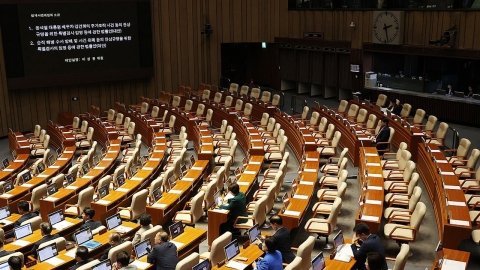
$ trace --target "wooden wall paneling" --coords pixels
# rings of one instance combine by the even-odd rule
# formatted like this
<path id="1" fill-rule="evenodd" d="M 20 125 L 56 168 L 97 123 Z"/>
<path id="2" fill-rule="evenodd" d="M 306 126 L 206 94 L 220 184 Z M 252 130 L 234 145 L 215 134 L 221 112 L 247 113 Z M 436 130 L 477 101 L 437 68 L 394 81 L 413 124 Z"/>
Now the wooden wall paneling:
<path id="1" fill-rule="evenodd" d="M 362 37 L 364 42 L 372 42 L 372 38 L 373 32 L 372 34 L 373 16 L 373 12 L 362 12 L 363 14 L 363 26 Z"/>
<path id="2" fill-rule="evenodd" d="M 288 9 L 288 0 L 282 0 L 278 2 L 279 8 L 279 18 L 278 22 L 279 26 L 279 37 L 288 37 L 288 26 L 289 22 Z"/>
<path id="3" fill-rule="evenodd" d="M 322 11 L 316 11 L 312 13 L 313 21 L 312 23 L 313 27 L 313 31 L 318 32 L 324 32 L 323 28 L 324 24 L 322 20 L 323 20 L 324 16 L 323 15 L 322 17 L 323 13 Z"/>
<path id="4" fill-rule="evenodd" d="M 463 31 L 465 32 L 464 36 L 465 40 L 465 45 L 464 45 L 466 49 L 474 49 L 474 33 L 476 32 L 476 28 L 479 28 L 480 26 L 476 27 L 475 22 L 476 12 L 465 12 L 465 22 L 464 29 Z"/>
<path id="5" fill-rule="evenodd" d="M 232 22 L 233 24 L 233 31 L 228 38 L 228 40 L 233 40 L 233 42 L 242 42 L 242 30 L 243 32 L 242 25 L 242 21 L 244 18 L 244 13 L 242 13 L 242 2 L 240 1 L 231 1 L 226 3 L 230 3 L 230 14 L 233 14 L 233 19 L 230 23 L 230 27 L 232 27 Z M 225 36 L 224 39 L 225 41 Z"/>
<path id="6" fill-rule="evenodd" d="M 358 11 L 354 11 L 352 14 L 352 19 L 351 21 L 355 23 L 356 26 L 351 29 L 351 48 L 361 48 L 362 46 L 363 30 L 362 32 L 363 26 L 363 21 L 361 17 L 362 13 L 363 12 Z"/>
<path id="7" fill-rule="evenodd" d="M 176 8 L 177 16 L 177 45 L 178 50 L 179 62 L 181 63 L 178 67 L 178 73 L 180 77 L 177 83 L 178 87 L 183 84 L 184 85 L 192 85 L 193 81 L 191 82 L 189 79 L 189 66 L 188 41 L 191 37 L 189 32 L 188 34 L 188 17 L 187 6 L 191 6 L 190 1 L 186 0 L 177 0 L 177 10 Z"/>
<path id="8" fill-rule="evenodd" d="M 438 21 L 441 23 L 442 27 L 440 30 L 439 28 L 440 32 L 438 38 L 440 38 L 443 34 L 444 31 L 452 27 L 453 25 L 451 22 L 451 16 L 450 12 L 441 11 L 442 15 L 441 21 Z"/>
<path id="9" fill-rule="evenodd" d="M 292 21 L 289 24 L 289 37 L 299 38 L 303 35 L 303 31 L 300 35 L 300 30 L 301 26 L 300 23 L 300 18 L 304 11 L 300 11 L 302 12 L 289 12 L 289 17 Z"/>
<path id="10" fill-rule="evenodd" d="M 194 61 L 195 57 L 194 54 L 194 50 L 195 46 L 194 45 L 195 36 L 194 25 L 196 25 L 194 18 L 194 9 L 196 5 L 190 1 L 186 3 L 186 24 L 187 22 L 186 29 L 186 43 L 184 48 L 183 53 L 187 54 L 187 62 L 185 68 L 189 67 L 188 68 L 188 73 L 187 78 L 189 84 L 195 84 L 195 74 L 197 71 L 195 68 Z"/>
<path id="11" fill-rule="evenodd" d="M 345 28 L 345 41 L 352 41 L 353 35 L 352 36 L 354 28 L 349 26 L 351 25 L 350 24 L 353 20 L 353 12 L 351 11 L 347 11 L 346 14 L 345 19 L 340 27 Z"/>
<path id="12" fill-rule="evenodd" d="M 333 40 L 334 36 L 333 34 L 333 13 L 331 12 L 325 12 L 325 26 L 326 24 L 324 35 L 324 39 L 329 40 Z M 331 26 L 332 26 L 332 27 L 328 27 Z"/>
<path id="13" fill-rule="evenodd" d="M 314 17 L 314 11 L 307 11 L 306 14 L 304 21 L 305 25 L 303 29 L 305 30 L 303 31 L 308 31 L 315 32 Z"/>
<path id="14" fill-rule="evenodd" d="M 351 83 L 350 60 L 350 54 L 339 53 L 338 56 L 338 75 L 339 81 L 338 86 L 341 88 L 346 89 L 350 89 L 352 88 Z"/>
<path id="15" fill-rule="evenodd" d="M 476 49 L 480 48 L 480 26 L 475 27 L 473 26 L 475 25 L 471 25 L 470 27 L 474 27 L 472 37 L 473 35 L 473 48 Z M 475 21 L 480 21 L 480 12 L 475 12 Z"/>
<path id="16" fill-rule="evenodd" d="M 296 52 L 296 59 L 295 57 L 296 63 L 296 80 L 300 82 L 311 82 L 310 71 L 309 51 L 302 49 L 297 49 Z"/>
<path id="17" fill-rule="evenodd" d="M 179 54 L 180 48 L 179 49 L 180 43 L 180 38 L 181 32 L 180 26 L 179 9 L 178 5 L 179 1 L 169 1 L 169 13 L 170 25 L 169 40 L 171 43 L 170 51 L 171 55 L 171 63 L 170 67 L 172 70 L 172 89 L 178 89 L 181 83 L 181 58 Z"/>
<path id="18" fill-rule="evenodd" d="M 457 34 L 456 42 L 455 47 L 458 48 L 463 49 L 464 47 L 464 36 L 465 34 L 464 27 L 462 27 L 462 12 L 456 11 L 454 12 L 450 12 L 451 18 L 451 22 L 449 23 L 453 26 L 454 25 L 456 25 L 458 31 Z M 449 28 L 451 27 L 449 27 L 447 28 L 443 30 L 445 30 Z"/>
<path id="19" fill-rule="evenodd" d="M 207 44 L 207 48 L 210 48 L 209 52 L 208 56 L 209 56 L 207 63 L 209 69 L 208 78 L 209 83 L 217 84 L 218 80 L 219 67 L 220 55 L 220 30 L 218 30 L 219 34 L 214 32 L 210 37 L 205 37 L 205 41 Z M 208 15 L 210 23 L 214 29 L 221 29 L 221 25 L 218 16 L 220 11 L 217 8 L 217 0 L 208 0 Z"/>
<path id="20" fill-rule="evenodd" d="M 245 37 L 244 41 L 249 42 L 251 42 L 252 38 L 252 31 L 249 31 L 249 29 L 251 29 L 253 21 L 252 23 L 252 19 L 253 16 L 252 11 L 252 4 L 254 0 L 245 0 L 245 13 L 243 17 L 245 17 L 245 31 L 244 35 Z"/>
<path id="21" fill-rule="evenodd" d="M 322 52 L 317 50 L 313 50 L 309 51 L 309 57 L 311 69 L 311 73 L 310 77 L 313 84 L 323 85 L 325 83 L 323 82 L 324 74 L 323 61 Z"/>
<path id="22" fill-rule="evenodd" d="M 11 127 L 13 128 L 11 118 L 10 120 L 9 113 L 11 109 L 9 93 L 7 86 L 7 81 L 5 67 L 4 63 L 3 44 L 4 43 L 0 42 L 0 136 L 6 136 L 8 133 L 8 128 Z M 2 38 L 1 27 L 0 29 L 0 39 Z"/>
<path id="23" fill-rule="evenodd" d="M 221 35 L 220 42 L 223 43 L 228 42 L 233 39 L 235 29 L 234 25 L 235 21 L 239 21 L 241 13 L 237 14 L 232 12 L 233 8 L 233 4 L 229 1 L 220 1 L 218 9 L 222 11 L 218 14 L 219 23 L 219 27 L 224 31 L 221 31 Z"/>
<path id="24" fill-rule="evenodd" d="M 337 77 L 338 76 L 336 62 L 336 58 L 335 53 L 324 53 L 324 60 L 325 62 L 324 67 L 325 73 L 324 71 L 325 81 L 325 86 L 337 87 Z"/>
<path id="25" fill-rule="evenodd" d="M 160 14 L 160 5 L 159 0 L 154 0 L 150 2 L 151 4 L 152 36 L 152 40 L 153 46 L 152 44 L 153 55 L 154 59 L 162 59 L 162 42 L 158 42 L 156 41 L 161 40 L 161 36 L 160 17 L 163 17 L 157 15 Z M 155 89 L 162 89 L 162 83 L 164 82 L 163 73 L 163 67 L 160 61 L 154 61 L 154 78 Z"/>
<path id="26" fill-rule="evenodd" d="M 339 40 L 343 41 L 346 40 L 346 30 L 344 26 L 343 28 L 343 24 L 346 19 L 346 11 L 342 12 L 335 12 L 334 15 L 334 24 L 333 24 L 335 29 L 333 37 L 333 40 Z"/>
<path id="27" fill-rule="evenodd" d="M 168 14 L 169 14 L 168 9 L 169 3 L 174 1 L 163 1 L 159 0 L 160 4 L 160 8 L 159 13 L 161 21 L 160 25 L 161 29 L 161 35 L 159 36 L 158 43 L 161 43 L 163 48 L 162 53 L 160 59 L 155 59 L 155 61 L 161 61 L 163 68 L 163 77 L 164 79 L 162 83 L 163 89 L 164 90 L 171 93 L 177 93 L 178 89 L 172 90 L 172 69 L 171 62 L 172 62 L 170 49 L 171 45 L 170 42 L 161 42 L 164 41 L 170 41 L 170 25 L 169 21 L 170 21 Z"/>
<path id="28" fill-rule="evenodd" d="M 257 42 L 259 39 L 259 31 L 258 27 L 259 21 L 259 2 L 261 1 L 253 0 L 249 2 L 251 7 L 250 11 L 251 13 L 251 20 L 250 29 L 247 29 L 247 31 L 251 31 L 252 32 L 250 41 L 248 42 Z"/>
<path id="29" fill-rule="evenodd" d="M 424 12 L 412 12 L 412 24 L 413 22 L 412 28 L 413 38 L 410 44 L 413 45 L 420 45 L 422 44 L 423 34 L 423 27 L 419 27 L 423 22 L 423 18 Z"/>
<path id="30" fill-rule="evenodd" d="M 192 30 L 193 28 L 193 52 L 192 57 L 194 64 L 194 69 L 193 67 L 194 74 L 194 78 L 193 82 L 199 84 L 203 79 L 202 75 L 204 71 L 204 62 L 205 62 L 203 46 L 201 46 L 202 37 L 201 30 L 201 25 L 200 23 L 202 20 L 204 12 L 204 1 L 194 1 L 195 7 L 193 11 L 194 16 Z"/>

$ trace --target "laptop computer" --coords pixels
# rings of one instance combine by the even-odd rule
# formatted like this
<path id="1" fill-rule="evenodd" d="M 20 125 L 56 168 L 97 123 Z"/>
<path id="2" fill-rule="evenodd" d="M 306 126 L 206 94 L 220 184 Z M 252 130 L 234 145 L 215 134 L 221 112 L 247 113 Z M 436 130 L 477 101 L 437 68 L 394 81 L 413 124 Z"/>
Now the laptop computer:
<path id="1" fill-rule="evenodd" d="M 120 217 L 120 213 L 117 213 L 107 218 L 106 221 L 108 229 L 109 230 L 113 230 L 114 228 L 117 232 L 122 233 L 129 231 L 129 228 L 122 226 L 122 221 Z"/>
<path id="2" fill-rule="evenodd" d="M 210 261 L 207 259 L 203 261 L 193 267 L 192 270 L 211 270 L 212 268 Z M 0 270 L 2 270 L 1 268 Z"/>
<path id="3" fill-rule="evenodd" d="M 221 190 L 218 190 L 214 195 L 214 199 L 216 206 L 219 206 L 223 204 L 223 201 L 222 194 Z"/>
<path id="4" fill-rule="evenodd" d="M 179 221 L 169 226 L 169 230 L 171 237 L 171 239 L 173 239 L 180 235 L 184 232 L 184 228 L 182 222 L 183 221 Z"/>
<path id="5" fill-rule="evenodd" d="M 30 171 L 28 171 L 22 175 L 22 179 L 24 182 L 25 183 L 32 179 L 32 175 L 31 175 Z"/>
<path id="6" fill-rule="evenodd" d="M 93 240 L 93 236 L 91 230 L 88 228 L 86 228 L 74 233 L 74 237 L 76 240 L 78 246 L 84 246 L 88 248 L 89 249 L 94 249 L 102 245 L 98 242 Z"/>
<path id="7" fill-rule="evenodd" d="M 93 268 L 90 269 L 95 270 L 110 270 L 112 269 L 112 265 L 110 259 L 108 259 L 103 261 L 91 267 Z"/>
<path id="8" fill-rule="evenodd" d="M 321 252 L 312 260 L 312 264 L 313 270 L 321 270 L 325 269 L 326 263 L 325 265 L 325 260 L 323 254 L 323 252 Z"/>
<path id="9" fill-rule="evenodd" d="M 109 188 L 108 184 L 103 185 L 102 187 L 98 188 L 97 192 L 98 196 L 98 199 L 102 199 L 103 198 L 109 194 Z"/>
<path id="10" fill-rule="evenodd" d="M 261 233 L 259 228 L 259 224 L 255 224 L 249 229 L 248 230 L 249 239 L 251 243 L 254 243 L 257 238 L 260 242 L 262 241 L 261 237 Z"/>
<path id="11" fill-rule="evenodd" d="M 155 189 L 152 193 L 152 198 L 150 198 L 151 202 L 150 200 L 150 205 L 152 205 L 156 202 L 162 198 L 161 187 L 159 187 Z"/>
<path id="12" fill-rule="evenodd" d="M 49 164 L 49 166 L 53 166 L 55 162 L 56 161 L 54 156 L 52 155 L 51 154 L 48 158 Z"/>
<path id="13" fill-rule="evenodd" d="M 4 168 L 7 168 L 9 166 L 9 162 L 8 158 L 5 158 L 2 162 Z"/>
<path id="14" fill-rule="evenodd" d="M 134 249 L 136 256 L 137 259 L 139 259 L 146 255 L 151 251 L 152 247 L 151 248 L 150 238 L 148 238 L 143 241 L 135 245 L 134 244 Z"/>
<path id="15" fill-rule="evenodd" d="M 62 210 L 58 210 L 50 214 L 48 214 L 48 219 L 53 228 L 57 230 L 62 230 L 74 224 L 72 222 L 66 221 Z"/>
<path id="16" fill-rule="evenodd" d="M 82 174 L 85 175 L 89 172 L 89 167 L 88 162 L 87 162 L 83 164 L 81 170 L 82 170 Z"/>
<path id="17" fill-rule="evenodd" d="M 9 267 L 8 261 L 5 262 L 0 264 L 0 270 L 10 270 L 10 265 Z"/>
<path id="18" fill-rule="evenodd" d="M 11 216 L 10 209 L 9 211 L 9 206 L 7 205 L 8 206 L 1 207 L 0 210 L 0 220 L 7 218 L 7 217 Z"/>
<path id="19" fill-rule="evenodd" d="M 122 172 L 122 174 L 118 175 L 116 179 L 116 181 L 117 187 L 121 187 L 126 181 L 125 176 Z"/>
<path id="20" fill-rule="evenodd" d="M 239 254 L 240 252 L 238 244 L 238 241 L 235 239 L 230 243 L 225 246 L 224 249 L 227 261 L 229 261 Z"/>
<path id="21" fill-rule="evenodd" d="M 13 181 L 10 177 L 10 179 L 6 180 L 3 186 L 3 193 L 6 193 L 14 189 Z"/>
<path id="22" fill-rule="evenodd" d="M 40 263 L 41 262 L 42 262 L 58 255 L 58 251 L 57 248 L 56 243 L 53 243 L 37 250 L 37 257 Z"/>
<path id="23" fill-rule="evenodd" d="M 30 223 L 23 225 L 19 227 L 14 228 L 15 239 L 18 240 L 30 235 L 33 234 L 32 228 Z"/>
<path id="24" fill-rule="evenodd" d="M 58 188 L 56 184 L 57 183 L 53 183 L 47 186 L 47 195 L 50 196 L 56 193 L 57 191 L 58 193 Z"/>

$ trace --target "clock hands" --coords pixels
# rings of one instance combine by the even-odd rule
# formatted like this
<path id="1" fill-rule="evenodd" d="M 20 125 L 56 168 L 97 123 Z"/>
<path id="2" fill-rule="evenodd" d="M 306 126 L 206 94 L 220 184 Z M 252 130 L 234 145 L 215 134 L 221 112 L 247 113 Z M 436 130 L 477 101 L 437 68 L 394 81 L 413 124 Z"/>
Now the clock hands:
<path id="1" fill-rule="evenodd" d="M 388 25 L 388 27 L 385 23 L 383 28 L 384 30 L 386 35 L 386 39 L 385 41 L 386 43 L 389 39 L 388 34 L 388 28 L 392 27 L 392 25 Z"/>

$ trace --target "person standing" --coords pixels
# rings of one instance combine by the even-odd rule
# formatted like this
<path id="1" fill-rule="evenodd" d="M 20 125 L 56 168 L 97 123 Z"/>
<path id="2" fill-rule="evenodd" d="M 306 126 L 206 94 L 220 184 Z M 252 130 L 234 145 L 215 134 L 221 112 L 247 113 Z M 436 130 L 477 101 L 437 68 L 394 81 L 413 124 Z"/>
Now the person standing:
<path id="1" fill-rule="evenodd" d="M 388 142 L 390 137 L 390 132 L 389 121 L 386 117 L 382 118 L 380 123 L 381 127 L 373 142 L 378 151 L 382 151 L 387 149 L 388 148 L 388 144 L 384 144 L 384 142 Z"/>

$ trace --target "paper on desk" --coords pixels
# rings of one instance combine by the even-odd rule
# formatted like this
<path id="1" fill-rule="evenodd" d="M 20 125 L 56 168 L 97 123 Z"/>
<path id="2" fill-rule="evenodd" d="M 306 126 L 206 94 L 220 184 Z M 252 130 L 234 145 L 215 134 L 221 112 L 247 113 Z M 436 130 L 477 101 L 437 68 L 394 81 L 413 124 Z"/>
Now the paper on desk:
<path id="1" fill-rule="evenodd" d="M 63 153 L 67 154 L 71 154 L 75 152 L 71 151 L 64 151 Z"/>
<path id="2" fill-rule="evenodd" d="M 315 169 L 311 169 L 307 168 L 302 170 L 305 172 L 317 172 L 317 170 Z"/>
<path id="3" fill-rule="evenodd" d="M 149 267 L 150 265 L 149 263 L 143 262 L 136 260 L 132 262 L 131 265 L 133 265 L 137 266 L 138 269 L 145 269 Z"/>
<path id="4" fill-rule="evenodd" d="M 226 213 L 229 211 L 225 209 L 220 209 L 217 208 L 212 210 L 214 212 L 222 213 Z"/>
<path id="5" fill-rule="evenodd" d="M 46 260 L 45 262 L 46 262 L 54 266 L 57 266 L 64 263 L 66 261 L 63 261 L 63 260 L 56 257 L 52 257 L 52 258 Z"/>
<path id="6" fill-rule="evenodd" d="M 293 198 L 298 199 L 308 199 L 308 196 L 304 195 L 299 195 L 295 194 L 293 197 Z"/>
<path id="7" fill-rule="evenodd" d="M 381 164 L 379 163 L 375 163 L 371 162 L 373 163 L 366 163 L 366 166 L 381 166 Z"/>
<path id="8" fill-rule="evenodd" d="M 112 158 L 103 158 L 103 161 L 111 161 L 114 159 Z"/>
<path id="9" fill-rule="evenodd" d="M 383 190 L 383 187 L 379 186 L 367 186 L 367 189 L 370 190 Z"/>
<path id="10" fill-rule="evenodd" d="M 361 220 L 370 221 L 378 221 L 378 217 L 374 216 L 372 216 L 362 215 Z"/>
<path id="11" fill-rule="evenodd" d="M 340 261 L 346 262 L 350 262 L 350 261 L 352 257 L 345 254 L 339 253 L 336 254 L 334 259 Z M 348 249 L 346 248 L 348 247 L 344 248 L 341 250 L 346 249 Z"/>
<path id="12" fill-rule="evenodd" d="M 117 188 L 116 191 L 123 192 L 125 193 L 131 191 L 129 189 L 123 188 Z"/>
<path id="13" fill-rule="evenodd" d="M 79 188 L 78 186 L 68 186 L 64 188 L 67 189 L 75 190 Z"/>
<path id="14" fill-rule="evenodd" d="M 318 162 L 319 161 L 318 158 L 307 158 L 304 160 L 309 161 L 314 161 Z"/>
<path id="15" fill-rule="evenodd" d="M 298 184 L 307 185 L 314 185 L 314 182 L 304 181 L 302 181 Z"/>
<path id="16" fill-rule="evenodd" d="M 89 175 L 91 176 L 88 175 L 86 176 L 81 177 L 83 178 L 90 179 L 95 177 L 91 175 Z"/>
<path id="17" fill-rule="evenodd" d="M 160 161 L 160 159 L 158 158 L 150 158 L 149 161 Z"/>
<path id="18" fill-rule="evenodd" d="M 42 200 L 54 202 L 58 200 L 60 198 L 52 197 L 47 197 Z"/>
<path id="19" fill-rule="evenodd" d="M 233 260 L 229 261 L 226 265 L 226 267 L 235 269 L 240 270 L 246 269 L 245 268 L 249 265 L 235 261 L 231 261 Z"/>
<path id="20" fill-rule="evenodd" d="M 154 171 L 153 170 L 155 169 L 151 167 L 143 167 L 142 170 Z"/>
<path id="21" fill-rule="evenodd" d="M 296 211 L 295 211 L 286 210 L 282 213 L 286 215 L 299 216 L 300 214 L 300 212 Z"/>
<path id="22" fill-rule="evenodd" d="M 160 204 L 156 203 L 152 205 L 152 207 L 157 208 L 161 208 L 162 209 L 166 207 L 168 205 L 166 204 Z"/>
<path id="23" fill-rule="evenodd" d="M 438 163 L 442 163 L 443 164 L 448 163 L 448 161 L 444 159 L 437 159 L 436 162 Z"/>
<path id="24" fill-rule="evenodd" d="M 238 182 L 236 183 L 240 186 L 248 186 L 251 184 L 248 182 Z"/>
<path id="25" fill-rule="evenodd" d="M 76 257 L 75 253 L 76 255 L 76 248 L 74 249 L 72 249 L 66 252 L 65 255 L 72 258 L 75 258 Z"/>
<path id="26" fill-rule="evenodd" d="M 26 160 L 15 160 L 12 162 L 17 162 L 22 163 Z"/>
<path id="27" fill-rule="evenodd" d="M 466 203 L 464 202 L 451 201 L 447 201 L 447 204 L 453 206 L 466 206 Z"/>
<path id="28" fill-rule="evenodd" d="M 29 188 L 33 186 L 33 184 L 27 184 L 25 183 L 21 185 L 21 186 Z"/>
<path id="29" fill-rule="evenodd" d="M 177 248 L 177 249 L 183 246 L 184 244 L 180 242 L 172 241 L 173 240 L 169 241 L 174 244 Z"/>
<path id="30" fill-rule="evenodd" d="M 254 161 L 249 161 L 248 164 L 251 165 L 249 164 L 254 165 L 260 165 L 261 163 L 262 162 Z"/>
<path id="31" fill-rule="evenodd" d="M 168 193 L 173 194 L 180 194 L 184 191 L 182 190 L 175 190 L 171 189 L 173 190 L 168 191 Z"/>
<path id="32" fill-rule="evenodd" d="M 12 244 L 16 246 L 25 246 L 30 244 L 30 242 L 28 241 L 23 240 L 19 239 L 21 240 L 17 240 L 11 243 Z"/>
<path id="33" fill-rule="evenodd" d="M 1 220 L 0 219 L 0 223 L 3 223 L 3 227 L 4 226 L 14 223 L 12 221 L 5 219 Z"/>
<path id="34" fill-rule="evenodd" d="M 12 169 L 3 169 L 3 171 L 8 172 L 10 172 L 14 170 Z"/>
<path id="35" fill-rule="evenodd" d="M 183 178 L 180 180 L 185 181 L 190 181 L 191 182 L 195 180 L 194 178 Z"/>
<path id="36" fill-rule="evenodd" d="M 64 158 L 60 157 L 62 158 L 58 158 L 58 160 L 62 160 L 63 161 L 68 160 L 68 158 Z"/>
<path id="37" fill-rule="evenodd" d="M 365 156 L 378 156 L 378 154 L 372 153 L 365 153 Z"/>
<path id="38" fill-rule="evenodd" d="M 99 200 L 96 202 L 96 203 L 104 205 L 106 205 L 110 204 L 110 201 L 106 200 L 101 200 L 103 199 Z"/>
<path id="39" fill-rule="evenodd" d="M 37 177 L 44 178 L 49 177 L 49 175 L 46 175 L 40 174 L 38 175 L 37 176 Z"/>
<path id="40" fill-rule="evenodd" d="M 443 187 L 446 189 L 460 190 L 461 189 L 460 186 L 446 185 Z"/>
<path id="41" fill-rule="evenodd" d="M 194 170 L 203 170 L 203 168 L 201 167 L 192 167 L 189 169 Z"/>
<path id="42" fill-rule="evenodd" d="M 366 200 L 365 203 L 368 204 L 381 205 L 382 202 L 377 200 Z"/>
<path id="43" fill-rule="evenodd" d="M 381 174 L 368 174 L 368 177 L 379 177 L 383 178 L 383 175 Z"/>
<path id="44" fill-rule="evenodd" d="M 451 176 L 455 175 L 454 172 L 447 172 L 441 171 L 441 175 L 453 175 Z"/>
<path id="45" fill-rule="evenodd" d="M 255 171 L 244 171 L 243 174 L 257 174 L 257 172 Z"/>
<path id="46" fill-rule="evenodd" d="M 462 220 L 458 220 L 450 219 L 450 224 L 464 226 L 468 226 L 470 225 L 468 221 Z"/>
<path id="47" fill-rule="evenodd" d="M 436 150 L 431 150 L 431 152 L 440 152 L 440 150 L 434 149 Z"/>
<path id="48" fill-rule="evenodd" d="M 98 167 L 93 168 L 95 169 L 102 170 L 106 168 L 107 167 L 96 166 Z"/>
<path id="49" fill-rule="evenodd" d="M 444 259 L 442 265 L 441 269 L 446 270 L 451 270 L 466 269 L 466 262 L 457 261 L 446 259 Z"/>
<path id="50" fill-rule="evenodd" d="M 137 177 L 133 177 L 129 179 L 132 180 L 137 181 L 141 181 L 144 179 L 142 178 Z"/>
<path id="51" fill-rule="evenodd" d="M 1 193 L 0 197 L 5 198 L 9 198 L 13 196 L 13 194 L 4 194 L 6 193 L 2 194 Z"/>

